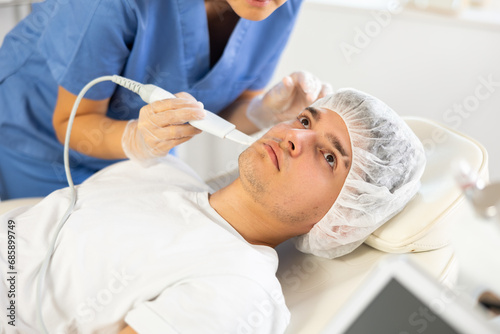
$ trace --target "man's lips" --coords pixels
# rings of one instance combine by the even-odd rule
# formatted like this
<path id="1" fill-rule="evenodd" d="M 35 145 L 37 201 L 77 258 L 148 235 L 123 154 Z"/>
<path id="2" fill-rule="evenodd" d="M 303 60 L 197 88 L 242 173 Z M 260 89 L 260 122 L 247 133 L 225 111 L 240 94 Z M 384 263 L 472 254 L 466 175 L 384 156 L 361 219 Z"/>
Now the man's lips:
<path id="1" fill-rule="evenodd" d="M 267 143 L 264 143 L 264 147 L 267 152 L 268 153 L 271 160 L 277 169 L 280 170 L 278 157 L 277 152 L 280 149 L 274 141 L 271 141 Z"/>

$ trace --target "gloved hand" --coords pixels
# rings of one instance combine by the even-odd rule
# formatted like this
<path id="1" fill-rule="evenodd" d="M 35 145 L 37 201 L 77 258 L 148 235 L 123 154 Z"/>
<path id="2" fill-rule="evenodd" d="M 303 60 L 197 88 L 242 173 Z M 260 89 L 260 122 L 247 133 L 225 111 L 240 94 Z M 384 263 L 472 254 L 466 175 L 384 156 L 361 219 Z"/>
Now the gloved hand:
<path id="1" fill-rule="evenodd" d="M 247 109 L 247 116 L 258 128 L 263 129 L 272 126 L 280 122 L 291 120 L 295 117 L 305 108 L 318 99 L 334 92 L 331 85 L 327 83 L 323 83 L 316 77 L 309 72 L 299 71 L 285 77 L 277 84 L 262 96 L 255 97 L 250 103 Z"/>
<path id="2" fill-rule="evenodd" d="M 157 162 L 158 158 L 165 157 L 172 148 L 190 139 L 195 135 L 202 131 L 186 123 L 189 121 L 203 119 L 206 114 L 202 104 L 189 94 L 184 92 L 175 94 L 177 98 L 167 99 L 155 102 L 144 106 L 140 111 L 139 118 L 128 122 L 122 137 L 122 148 L 128 158 L 138 162 L 145 166 L 151 165 Z"/>

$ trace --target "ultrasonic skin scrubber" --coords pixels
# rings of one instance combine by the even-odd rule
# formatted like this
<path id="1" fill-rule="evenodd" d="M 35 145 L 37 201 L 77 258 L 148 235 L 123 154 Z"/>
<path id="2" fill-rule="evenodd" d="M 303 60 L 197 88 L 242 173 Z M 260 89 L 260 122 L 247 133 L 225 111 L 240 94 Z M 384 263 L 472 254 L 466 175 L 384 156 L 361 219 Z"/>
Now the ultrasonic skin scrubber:
<path id="1" fill-rule="evenodd" d="M 203 131 L 205 131 L 220 138 L 228 139 L 241 144 L 249 146 L 256 140 L 238 130 L 237 131 L 235 125 L 229 122 L 215 114 L 209 111 L 206 111 L 206 117 L 201 120 L 190 121 L 189 124 Z M 113 82 L 114 82 L 137 93 L 146 103 L 153 103 L 153 102 L 165 99 L 176 98 L 173 94 L 161 88 L 151 84 L 141 85 L 126 78 L 127 82 L 123 82 L 124 78 L 117 76 L 113 76 Z M 132 82 L 133 86 L 129 84 Z"/>

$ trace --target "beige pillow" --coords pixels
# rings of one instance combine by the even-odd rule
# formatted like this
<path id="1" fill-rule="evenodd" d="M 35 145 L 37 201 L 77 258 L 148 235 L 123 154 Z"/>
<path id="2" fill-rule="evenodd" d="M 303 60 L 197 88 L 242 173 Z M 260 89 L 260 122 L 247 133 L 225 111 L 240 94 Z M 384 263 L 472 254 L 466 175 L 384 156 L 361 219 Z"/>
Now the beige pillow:
<path id="1" fill-rule="evenodd" d="M 454 165 L 460 159 L 464 159 L 476 173 L 483 177 L 487 178 L 488 174 L 487 165 L 487 153 L 483 146 L 474 140 L 448 127 L 426 119 L 405 116 L 405 120 L 422 142 L 426 151 L 427 165 L 421 180 L 422 184 L 420 191 L 400 213 L 370 235 L 365 243 L 384 252 L 395 253 L 418 252 L 436 249 L 449 244 L 449 227 L 456 219 L 466 219 L 471 216 L 472 208 L 468 204 L 454 178 Z"/>

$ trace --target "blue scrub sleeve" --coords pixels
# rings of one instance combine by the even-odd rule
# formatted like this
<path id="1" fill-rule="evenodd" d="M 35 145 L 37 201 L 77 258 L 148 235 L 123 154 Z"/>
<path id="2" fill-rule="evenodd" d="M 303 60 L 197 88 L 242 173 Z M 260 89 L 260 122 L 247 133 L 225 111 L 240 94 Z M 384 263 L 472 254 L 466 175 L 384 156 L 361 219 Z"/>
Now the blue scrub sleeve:
<path id="1" fill-rule="evenodd" d="M 130 52 L 129 48 L 133 44 L 137 23 L 134 13 L 126 0 L 116 1 L 86 0 L 60 2 L 54 1 L 57 5 L 53 8 L 51 17 L 44 32 L 39 41 L 39 50 L 46 58 L 51 72 L 58 84 L 75 95 L 91 80 L 104 75 L 120 74 L 127 61 Z M 85 97 L 98 100 L 111 97 L 116 85 L 109 83 L 94 86 Z"/>
<path id="2" fill-rule="evenodd" d="M 272 77 L 273 76 L 279 60 L 280 60 L 283 50 L 287 43 L 288 39 L 282 39 L 280 43 L 281 44 L 277 51 L 273 56 L 271 60 L 264 68 L 261 73 L 257 78 L 248 88 L 248 90 L 261 90 L 265 88 L 269 83 Z"/>

